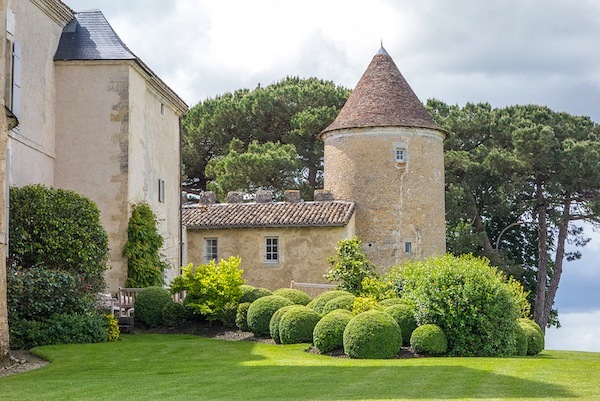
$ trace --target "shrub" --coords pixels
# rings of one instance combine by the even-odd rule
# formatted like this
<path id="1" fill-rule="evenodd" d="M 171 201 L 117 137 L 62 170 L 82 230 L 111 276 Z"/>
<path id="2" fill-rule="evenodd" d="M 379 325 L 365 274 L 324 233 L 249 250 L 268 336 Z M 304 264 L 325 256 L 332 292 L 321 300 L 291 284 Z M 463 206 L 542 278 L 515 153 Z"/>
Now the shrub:
<path id="1" fill-rule="evenodd" d="M 247 316 L 248 310 L 251 304 L 250 302 L 243 302 L 238 305 L 238 307 L 236 315 L 236 327 L 243 331 L 249 331 L 249 330 L 247 322 Z"/>
<path id="2" fill-rule="evenodd" d="M 403 340 L 403 345 L 406 346 L 410 345 L 410 339 L 413 331 L 416 329 L 417 325 L 415 318 L 415 312 L 414 307 L 406 303 L 401 303 L 403 304 L 398 304 L 387 307 L 384 312 L 389 314 L 395 319 L 399 326 L 402 334 Z"/>
<path id="3" fill-rule="evenodd" d="M 421 354 L 432 355 L 442 355 L 446 353 L 448 349 L 448 342 L 446 336 L 443 331 L 439 326 L 432 324 L 426 324 L 416 328 L 413 332 L 410 338 L 410 344 L 414 351 Z"/>
<path id="4" fill-rule="evenodd" d="M 393 305 L 411 303 L 411 302 L 404 298 L 390 298 L 379 301 L 379 306 L 386 308 Z"/>
<path id="5" fill-rule="evenodd" d="M 376 310 L 383 309 L 378 304 L 376 299 L 370 297 L 360 296 L 355 299 L 352 305 L 352 313 L 357 314 L 364 312 L 375 309 Z"/>
<path id="6" fill-rule="evenodd" d="M 387 277 L 379 277 L 374 274 L 371 276 L 365 277 L 362 281 L 361 285 L 362 289 L 359 296 L 364 296 L 373 298 L 379 301 L 391 298 L 397 296 L 397 291 L 395 283 Z"/>
<path id="7" fill-rule="evenodd" d="M 281 288 L 274 291 L 272 295 L 278 295 L 290 299 L 294 304 L 303 305 L 307 305 L 311 300 L 310 296 L 301 290 L 289 288 Z"/>
<path id="8" fill-rule="evenodd" d="M 107 341 L 106 317 L 94 314 L 57 314 L 48 319 L 38 321 L 32 320 L 14 319 L 10 326 L 10 346 L 15 349 L 19 348 L 23 348 L 27 349 L 39 346 L 57 344 L 93 343 Z"/>
<path id="9" fill-rule="evenodd" d="M 313 342 L 316 348 L 322 353 L 326 353 L 343 347 L 343 334 L 346 327 L 352 316 L 350 312 L 345 310 L 334 310 L 323 317 L 315 326 L 313 333 Z"/>
<path id="10" fill-rule="evenodd" d="M 344 352 L 349 356 L 353 358 L 385 359 L 394 357 L 399 351 L 402 343 L 402 337 L 399 326 L 391 316 L 383 312 L 372 310 L 361 313 L 352 318 L 344 330 L 343 339 Z"/>
<path id="11" fill-rule="evenodd" d="M 327 302 L 322 310 L 322 314 L 325 315 L 334 310 L 340 309 L 344 309 L 352 312 L 352 307 L 354 302 L 356 298 L 354 295 L 343 295 L 335 298 Z"/>
<path id="12" fill-rule="evenodd" d="M 108 252 L 108 240 L 106 232 L 100 222 L 100 213 L 94 202 L 72 191 L 49 188 L 42 185 L 32 185 L 19 188 L 15 187 L 10 188 L 9 244 L 8 265 L 15 269 L 20 266 L 24 269 L 45 268 L 70 274 L 75 280 L 81 298 L 101 291 L 105 288 L 104 273 L 107 268 Z"/>
<path id="13" fill-rule="evenodd" d="M 159 286 L 164 285 L 163 272 L 170 267 L 166 262 L 161 259 L 160 252 L 163 243 L 163 239 L 158 230 L 156 217 L 148 204 L 143 202 L 134 206 L 128 224 L 128 238 L 123 250 L 123 255 L 127 257 L 128 269 L 128 277 L 126 283 L 126 287 L 135 288 L 154 286 Z"/>
<path id="14" fill-rule="evenodd" d="M 296 305 L 283 313 L 279 325 L 279 331 L 280 339 L 282 344 L 308 343 L 312 343 L 313 339 L 313 333 L 315 326 L 320 319 L 320 316 L 312 309 L 302 305 Z"/>
<path id="15" fill-rule="evenodd" d="M 324 308 L 327 303 L 331 300 L 339 296 L 346 295 L 352 295 L 351 293 L 346 291 L 340 290 L 335 290 L 333 291 L 329 291 L 322 293 L 312 300 L 307 306 L 314 310 L 316 313 L 322 314 Z"/>
<path id="16" fill-rule="evenodd" d="M 162 312 L 165 305 L 172 301 L 170 293 L 166 290 L 160 287 L 147 287 L 141 290 L 137 296 L 135 302 L 134 316 L 136 321 L 140 321 L 150 327 L 154 327 L 163 324 Z"/>
<path id="17" fill-rule="evenodd" d="M 282 343 L 281 342 L 279 328 L 279 324 L 284 313 L 286 313 L 289 309 L 299 305 L 293 304 L 295 305 L 291 305 L 285 306 L 277 310 L 273 315 L 270 320 L 269 327 L 269 331 L 271 338 L 278 344 Z"/>
<path id="18" fill-rule="evenodd" d="M 245 284 L 241 286 L 242 295 L 239 301 L 241 303 L 249 302 L 250 303 L 254 302 L 257 299 L 265 296 L 274 295 L 271 291 L 265 288 L 257 288 L 253 286 Z"/>
<path id="19" fill-rule="evenodd" d="M 194 309 L 195 313 L 203 315 L 209 320 L 219 320 L 226 324 L 234 325 L 237 309 L 242 293 L 241 287 L 244 282 L 242 277 L 243 271 L 239 267 L 242 260 L 238 257 L 230 257 L 229 259 L 196 266 L 190 264 L 182 269 L 182 274 L 173 281 L 171 288 L 172 293 L 186 291 L 185 305 Z"/>
<path id="20" fill-rule="evenodd" d="M 447 255 L 422 261 L 411 261 L 397 268 L 403 290 L 403 296 L 415 303 L 416 311 L 415 318 L 419 325 L 430 323 L 439 325 L 448 337 L 448 354 L 458 356 L 487 356 L 510 355 L 514 352 L 516 320 L 526 308 L 527 303 L 522 286 L 513 280 L 508 280 L 485 259 L 466 255 L 459 257 Z"/>
<path id="21" fill-rule="evenodd" d="M 175 327 L 183 324 L 187 320 L 186 315 L 186 310 L 184 305 L 180 303 L 171 300 L 164 305 L 162 311 L 162 320 L 164 325 L 171 327 Z"/>
<path id="22" fill-rule="evenodd" d="M 336 256 L 328 258 L 328 262 L 333 266 L 324 277 L 330 281 L 339 281 L 338 289 L 346 290 L 356 296 L 360 295 L 362 291 L 362 283 L 365 277 L 375 277 L 374 267 L 361 250 L 361 241 L 355 237 L 351 239 L 346 239 L 339 241 Z"/>
<path id="23" fill-rule="evenodd" d="M 520 356 L 526 356 L 528 348 L 528 339 L 526 331 L 522 328 L 519 323 L 516 327 L 516 338 L 515 351 L 515 355 Z"/>
<path id="24" fill-rule="evenodd" d="M 104 315 L 105 319 L 104 325 L 106 334 L 106 341 L 113 342 L 119 340 L 120 336 L 120 330 L 118 325 L 118 321 L 113 314 L 108 314 Z"/>
<path id="25" fill-rule="evenodd" d="M 520 326 L 525 332 L 527 340 L 527 355 L 536 355 L 543 351 L 545 346 L 544 341 L 544 336 L 543 332 L 537 323 L 529 319 L 522 318 L 517 322 Z"/>
<path id="26" fill-rule="evenodd" d="M 274 295 L 262 297 L 253 302 L 248 309 L 247 321 L 249 329 L 257 336 L 270 335 L 269 326 L 271 318 L 276 311 L 284 306 L 293 305 L 292 301 L 286 298 Z"/>

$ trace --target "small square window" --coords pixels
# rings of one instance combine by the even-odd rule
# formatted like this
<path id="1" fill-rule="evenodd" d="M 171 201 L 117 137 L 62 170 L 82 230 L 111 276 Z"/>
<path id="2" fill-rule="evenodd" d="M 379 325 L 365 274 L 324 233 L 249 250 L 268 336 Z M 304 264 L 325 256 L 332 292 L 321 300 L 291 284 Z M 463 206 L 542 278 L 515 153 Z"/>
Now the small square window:
<path id="1" fill-rule="evenodd" d="M 218 240 L 215 238 L 205 238 L 204 243 L 204 263 L 210 263 L 211 259 L 216 261 L 218 257 Z"/>
<path id="2" fill-rule="evenodd" d="M 158 182 L 158 198 L 159 202 L 164 203 L 165 199 L 165 181 L 161 179 L 159 179 Z"/>
<path id="3" fill-rule="evenodd" d="M 279 254 L 278 237 L 265 237 L 265 263 L 279 263 Z"/>

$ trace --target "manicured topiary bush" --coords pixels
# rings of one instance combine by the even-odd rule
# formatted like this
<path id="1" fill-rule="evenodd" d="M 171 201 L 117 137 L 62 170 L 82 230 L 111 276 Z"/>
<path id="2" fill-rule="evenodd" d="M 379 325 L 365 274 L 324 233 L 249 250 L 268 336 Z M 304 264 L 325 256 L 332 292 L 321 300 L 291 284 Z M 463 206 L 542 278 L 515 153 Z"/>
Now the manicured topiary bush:
<path id="1" fill-rule="evenodd" d="M 271 338 L 278 344 L 281 344 L 279 328 L 279 324 L 284 313 L 286 313 L 289 309 L 299 305 L 293 305 L 289 305 L 281 308 L 276 311 L 271 318 L 269 325 L 269 330 Z"/>
<path id="2" fill-rule="evenodd" d="M 186 310 L 184 305 L 178 302 L 172 301 L 168 302 L 163 306 L 162 313 L 163 324 L 170 327 L 174 327 L 178 326 L 182 324 L 186 321 Z"/>
<path id="3" fill-rule="evenodd" d="M 415 317 L 418 324 L 437 324 L 446 334 L 448 341 L 448 354 L 455 356 L 489 356 L 512 355 L 514 351 L 517 320 L 529 307 L 523 288 L 518 282 L 508 279 L 485 259 L 466 255 L 458 257 L 446 255 L 421 261 L 412 260 L 392 270 L 400 278 L 397 287 L 402 289 L 404 297 L 414 302 L 416 309 Z"/>
<path id="4" fill-rule="evenodd" d="M 142 289 L 136 298 L 135 302 L 134 315 L 135 320 L 143 323 L 150 327 L 154 327 L 163 324 L 162 314 L 162 310 L 167 303 L 172 302 L 171 294 L 164 288 L 155 286 Z"/>
<path id="5" fill-rule="evenodd" d="M 381 301 L 379 303 L 380 306 L 386 308 L 393 305 L 404 304 L 409 303 L 411 302 L 404 298 L 389 298 Z"/>
<path id="6" fill-rule="evenodd" d="M 383 312 L 374 310 L 370 310 L 359 314 L 352 318 L 344 330 L 343 339 L 344 352 L 349 356 L 353 358 L 385 359 L 394 357 L 399 351 L 402 344 L 402 335 L 399 327 L 396 321 L 389 315 Z"/>
<path id="7" fill-rule="evenodd" d="M 333 299 L 339 296 L 346 295 L 354 295 L 349 292 L 341 290 L 335 290 L 333 291 L 328 291 L 323 293 L 319 295 L 310 302 L 310 303 L 306 305 L 316 312 L 322 315 L 323 309 L 328 302 Z"/>
<path id="8" fill-rule="evenodd" d="M 383 311 L 389 314 L 395 319 L 399 326 L 401 330 L 403 339 L 403 345 L 406 346 L 410 345 L 410 339 L 413 331 L 416 329 L 417 325 L 415 318 L 415 312 L 414 307 L 407 303 L 400 303 L 388 307 Z"/>
<path id="9" fill-rule="evenodd" d="M 421 354 L 432 355 L 442 355 L 446 353 L 448 349 L 448 342 L 446 336 L 443 331 L 439 326 L 432 324 L 426 324 L 416 328 L 413 332 L 410 338 L 410 344 L 414 351 Z"/>
<path id="10" fill-rule="evenodd" d="M 321 353 L 325 353 L 333 351 L 337 349 L 343 348 L 343 336 L 345 328 L 352 318 L 350 311 L 339 309 L 328 313 L 317 323 L 313 331 L 313 342 L 315 346 Z"/>
<path id="11" fill-rule="evenodd" d="M 335 298 L 327 302 L 322 310 L 322 314 L 325 315 L 334 310 L 339 309 L 344 309 L 350 311 L 352 311 L 353 304 L 356 298 L 354 295 L 343 295 Z"/>
<path id="12" fill-rule="evenodd" d="M 516 327 L 516 338 L 515 351 L 515 355 L 520 356 L 526 356 L 528 347 L 528 340 L 526 331 L 522 328 L 519 323 Z"/>
<path id="13" fill-rule="evenodd" d="M 311 301 L 311 297 L 303 291 L 297 289 L 287 288 L 281 288 L 274 291 L 272 295 L 278 295 L 289 299 L 295 304 L 302 305 L 306 305 Z"/>
<path id="14" fill-rule="evenodd" d="M 257 299 L 266 296 L 273 295 L 271 291 L 265 288 L 259 288 L 249 285 L 245 284 L 241 286 L 242 295 L 239 301 L 241 303 L 249 302 L 250 303 L 254 302 Z"/>
<path id="15" fill-rule="evenodd" d="M 243 302 L 238 305 L 238 306 L 235 323 L 236 321 L 236 327 L 243 331 L 249 331 L 249 330 L 247 322 L 247 316 L 248 310 L 251 304 L 250 302 Z"/>
<path id="16" fill-rule="evenodd" d="M 313 334 L 314 328 L 320 319 L 320 316 L 312 309 L 302 305 L 295 305 L 295 306 L 284 312 L 279 323 L 279 335 L 282 344 L 309 343 L 312 343 L 313 339 Z"/>
<path id="17" fill-rule="evenodd" d="M 521 318 L 518 322 L 521 327 L 525 332 L 527 340 L 527 355 L 536 355 L 543 351 L 545 346 L 544 341 L 544 336 L 543 332 L 537 323 L 529 319 Z"/>
<path id="18" fill-rule="evenodd" d="M 269 326 L 271 318 L 276 311 L 284 306 L 293 305 L 293 302 L 286 298 L 274 295 L 269 295 L 271 296 L 262 297 L 253 302 L 249 307 L 247 317 L 248 328 L 257 336 L 270 335 Z"/>

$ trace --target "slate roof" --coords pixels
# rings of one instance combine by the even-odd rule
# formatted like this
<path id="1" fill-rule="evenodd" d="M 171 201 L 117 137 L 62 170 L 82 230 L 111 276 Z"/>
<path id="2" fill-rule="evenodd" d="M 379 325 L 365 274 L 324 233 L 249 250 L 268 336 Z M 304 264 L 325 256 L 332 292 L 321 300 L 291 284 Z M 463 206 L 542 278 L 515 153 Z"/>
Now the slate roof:
<path id="1" fill-rule="evenodd" d="M 357 85 L 335 120 L 320 133 L 320 137 L 331 131 L 353 128 L 397 126 L 434 129 L 441 130 L 434 122 L 385 49 L 381 47 L 362 76 Z"/>
<path id="2" fill-rule="evenodd" d="M 93 10 L 91 11 L 77 12 L 74 19 L 71 20 L 64 29 L 59 42 L 58 48 L 54 56 L 54 60 L 136 60 L 137 57 L 133 54 L 121 40 L 110 25 L 100 10 Z"/>
<path id="3" fill-rule="evenodd" d="M 353 202 L 337 201 L 328 202 L 270 203 L 235 203 L 200 205 L 195 205 L 191 207 L 184 207 L 182 211 L 182 224 L 189 229 L 237 228 L 295 227 L 328 226 L 346 226 L 354 213 L 355 206 Z"/>

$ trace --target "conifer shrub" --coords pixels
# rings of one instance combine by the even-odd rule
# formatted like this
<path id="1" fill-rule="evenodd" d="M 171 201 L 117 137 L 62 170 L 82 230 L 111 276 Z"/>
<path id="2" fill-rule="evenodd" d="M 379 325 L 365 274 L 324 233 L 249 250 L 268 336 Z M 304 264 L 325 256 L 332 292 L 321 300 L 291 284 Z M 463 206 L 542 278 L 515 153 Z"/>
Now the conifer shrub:
<path id="1" fill-rule="evenodd" d="M 528 348 L 528 339 L 526 331 L 522 328 L 519 323 L 516 327 L 516 338 L 515 351 L 515 355 L 520 356 L 526 356 Z"/>
<path id="2" fill-rule="evenodd" d="M 346 295 L 354 295 L 349 292 L 342 290 L 332 290 L 334 291 L 329 291 L 322 293 L 313 299 L 307 306 L 314 310 L 314 311 L 322 315 L 323 309 L 328 302 L 333 299 L 339 296 Z"/>
<path id="3" fill-rule="evenodd" d="M 311 301 L 311 297 L 303 291 L 297 289 L 287 288 L 281 288 L 274 291 L 272 295 L 278 295 L 290 299 L 294 304 L 303 305 L 307 305 Z"/>
<path id="4" fill-rule="evenodd" d="M 249 331 L 248 325 L 247 322 L 247 318 L 248 310 L 251 304 L 251 302 L 243 302 L 238 305 L 238 307 L 236 315 L 236 327 L 241 330 L 244 331 Z"/>
<path id="5" fill-rule="evenodd" d="M 385 359 L 394 357 L 399 351 L 402 344 L 402 335 L 399 327 L 396 321 L 389 315 L 383 312 L 374 310 L 370 310 L 359 314 L 352 318 L 344 330 L 343 339 L 344 352 L 349 356 L 353 358 L 368 359 Z"/>
<path id="6" fill-rule="evenodd" d="M 285 306 L 277 310 L 273 315 L 270 320 L 269 327 L 270 336 L 277 344 L 281 344 L 279 328 L 279 324 L 284 313 L 286 313 L 289 309 L 299 305 L 293 304 L 295 305 L 291 305 Z"/>
<path id="7" fill-rule="evenodd" d="M 185 306 L 183 304 L 171 300 L 164 305 L 162 311 L 162 318 L 164 326 L 174 327 L 182 325 L 187 319 L 187 314 Z"/>
<path id="8" fill-rule="evenodd" d="M 112 313 L 110 313 L 105 315 L 104 325 L 106 334 L 106 340 L 110 342 L 118 341 L 120 337 L 120 330 L 118 325 L 118 321 Z"/>
<path id="9" fill-rule="evenodd" d="M 313 333 L 315 326 L 320 319 L 320 316 L 312 309 L 302 305 L 295 305 L 284 312 L 279 323 L 279 333 L 281 344 L 312 343 L 313 341 Z"/>
<path id="10" fill-rule="evenodd" d="M 404 346 L 410 346 L 410 339 L 413 331 L 416 329 L 417 325 L 415 318 L 415 312 L 414 307 L 407 303 L 401 303 L 399 304 L 391 305 L 384 310 L 384 312 L 389 314 L 395 319 L 399 326 L 401 330 L 403 341 Z"/>
<path id="11" fill-rule="evenodd" d="M 239 300 L 240 303 L 243 303 L 247 302 L 252 303 L 257 299 L 265 296 L 274 295 L 271 291 L 265 288 L 258 288 L 244 283 L 241 287 L 242 294 Z"/>
<path id="12" fill-rule="evenodd" d="M 439 326 L 432 324 L 426 324 L 416 328 L 413 332 L 410 338 L 410 345 L 416 353 L 437 356 L 445 354 L 448 349 L 448 342 L 446 336 L 443 331 Z"/>
<path id="13" fill-rule="evenodd" d="M 520 318 L 518 322 L 520 326 L 525 332 L 527 340 L 527 355 L 536 355 L 543 351 L 545 346 L 544 342 L 544 336 L 543 332 L 537 323 L 532 320 L 524 318 Z"/>
<path id="14" fill-rule="evenodd" d="M 315 326 L 313 333 L 313 342 L 315 346 L 321 353 L 325 353 L 333 351 L 337 349 L 343 348 L 343 337 L 344 331 L 352 316 L 351 312 L 343 309 L 339 309 L 327 313 Z"/>
<path id="15" fill-rule="evenodd" d="M 335 298 L 331 300 L 326 303 L 321 314 L 325 315 L 332 311 L 339 309 L 344 309 L 352 312 L 353 304 L 356 298 L 354 295 L 343 295 Z"/>
<path id="16" fill-rule="evenodd" d="M 251 304 L 248 310 L 247 319 L 248 327 L 255 336 L 265 336 L 270 334 L 269 326 L 271 318 L 276 311 L 284 306 L 293 305 L 293 302 L 286 298 L 275 295 L 270 295 L 258 299 Z"/>
<path id="17" fill-rule="evenodd" d="M 154 327 L 163 324 L 163 319 L 162 312 L 165 305 L 172 301 L 169 291 L 161 287 L 154 286 L 143 288 L 137 296 L 135 301 L 134 316 L 135 320 L 143 323 L 150 327 Z"/>

